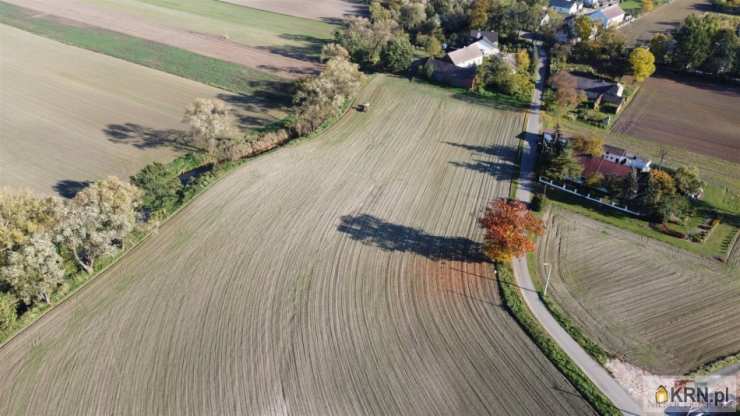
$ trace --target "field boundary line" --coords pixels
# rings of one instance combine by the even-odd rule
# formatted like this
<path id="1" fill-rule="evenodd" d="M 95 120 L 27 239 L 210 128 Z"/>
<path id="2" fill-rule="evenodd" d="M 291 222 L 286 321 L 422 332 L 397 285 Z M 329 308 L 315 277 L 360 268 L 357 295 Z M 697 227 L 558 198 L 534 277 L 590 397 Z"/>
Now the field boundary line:
<path id="1" fill-rule="evenodd" d="M 194 195 L 132 245 L 118 253 L 112 261 L 100 270 L 96 272 L 75 288 L 65 295 L 57 302 L 49 306 L 36 317 L 27 324 L 20 328 L 0 344 L 0 351 L 4 350 L 11 342 L 34 326 L 51 312 L 68 303 L 70 299 L 81 293 L 94 282 L 101 281 L 104 274 L 137 249 L 162 227 L 169 223 L 199 198 L 204 193 L 231 175 L 250 161 L 274 152 L 290 144 L 296 144 L 303 143 L 320 135 L 330 130 L 348 115 L 354 107 L 358 97 L 354 97 L 349 102 L 346 107 L 339 116 L 329 122 L 327 126 L 305 136 L 296 138 L 288 141 L 279 146 L 240 161 Z M 375 78 L 375 76 L 363 84 L 363 89 Z"/>

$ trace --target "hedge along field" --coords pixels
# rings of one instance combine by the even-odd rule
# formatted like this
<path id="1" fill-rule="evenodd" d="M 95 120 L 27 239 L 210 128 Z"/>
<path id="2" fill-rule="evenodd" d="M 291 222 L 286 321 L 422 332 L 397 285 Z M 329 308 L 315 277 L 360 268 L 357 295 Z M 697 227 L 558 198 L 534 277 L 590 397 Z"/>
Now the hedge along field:
<path id="1" fill-rule="evenodd" d="M 548 294 L 587 335 L 617 356 L 623 356 L 633 364 L 657 374 L 683 374 L 714 360 L 737 353 L 740 348 L 740 321 L 732 319 L 740 314 L 740 271 L 735 267 L 727 267 L 719 262 L 695 255 L 654 240 L 641 237 L 553 206 L 548 223 L 548 230 L 538 247 L 539 262 L 549 262 L 553 267 Z"/>
<path id="2" fill-rule="evenodd" d="M 231 101 L 244 101 L 247 96 L 237 96 L 228 92 L 106 56 L 58 43 L 11 27 L 0 25 L 3 50 L 0 60 L 2 67 L 0 129 L 2 136 L 0 143 L 0 186 L 27 187 L 44 194 L 58 193 L 69 197 L 89 181 L 115 175 L 125 179 L 152 161 L 167 161 L 181 151 L 174 141 L 186 127 L 181 121 L 185 107 L 197 97 L 216 97 Z M 237 104 L 245 127 L 255 127 L 272 122 L 283 114 L 278 111 L 251 111 L 243 105 Z"/>
<path id="3" fill-rule="evenodd" d="M 256 158 L 212 187 L 166 224 L 160 231 L 75 296 L 0 349 L 0 413 L 40 414 L 126 413 L 221 414 L 593 414 L 592 410 L 503 308 L 493 269 L 480 252 L 481 233 L 475 221 L 489 199 L 507 194 L 523 115 L 464 102 L 440 88 L 377 75 L 363 91 L 357 101 L 372 103 L 368 113 L 351 112 L 325 133 Z"/>
<path id="4" fill-rule="evenodd" d="M 130 0 L 66 0 L 62 2 L 54 0 L 5 0 L 5 2 L 46 14 L 191 51 L 195 53 L 267 72 L 286 78 L 294 78 L 317 71 L 320 49 L 324 42 L 331 39 L 335 26 L 322 22 L 246 8 L 213 0 L 189 0 L 185 1 L 151 0 L 142 1 Z"/>

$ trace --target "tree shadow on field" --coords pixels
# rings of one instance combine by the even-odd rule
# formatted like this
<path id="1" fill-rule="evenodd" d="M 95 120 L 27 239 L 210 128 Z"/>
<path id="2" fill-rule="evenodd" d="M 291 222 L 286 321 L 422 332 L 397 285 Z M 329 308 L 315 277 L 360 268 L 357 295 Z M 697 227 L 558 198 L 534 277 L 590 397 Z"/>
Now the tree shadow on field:
<path id="1" fill-rule="evenodd" d="M 417 254 L 432 260 L 440 260 L 470 262 L 489 262 L 483 251 L 481 244 L 464 237 L 449 237 L 432 235 L 418 229 L 401 225 L 390 223 L 369 214 L 349 215 L 341 217 L 341 223 L 336 230 L 347 235 L 354 240 L 377 247 L 385 251 L 394 251 Z"/>
<path id="2" fill-rule="evenodd" d="M 184 143 L 184 138 L 188 135 L 185 131 L 173 129 L 161 130 L 145 127 L 135 123 L 126 123 L 122 124 L 110 124 L 105 127 L 103 131 L 111 142 L 115 143 L 126 144 L 142 149 L 147 149 L 161 147 L 168 147 L 180 150 L 190 150 L 192 148 Z"/>
<path id="3" fill-rule="evenodd" d="M 284 40 L 302 43 L 298 45 L 263 46 L 257 47 L 270 52 L 270 53 L 298 60 L 318 63 L 321 50 L 327 40 L 307 35 L 287 34 L 281 34 L 279 37 Z"/>
<path id="4" fill-rule="evenodd" d="M 54 191 L 58 193 L 62 197 L 70 199 L 75 197 L 77 193 L 81 191 L 93 183 L 89 181 L 61 180 L 53 186 Z"/>
<path id="5" fill-rule="evenodd" d="M 468 144 L 445 141 L 441 143 L 471 151 L 474 158 L 480 157 L 471 161 L 449 161 L 448 163 L 453 166 L 463 168 L 490 175 L 503 180 L 507 180 L 511 179 L 514 173 L 514 165 L 517 151 L 514 147 L 497 145 L 491 146 L 470 145 Z M 500 160 L 491 160 L 481 159 L 479 158 L 494 157 Z"/>

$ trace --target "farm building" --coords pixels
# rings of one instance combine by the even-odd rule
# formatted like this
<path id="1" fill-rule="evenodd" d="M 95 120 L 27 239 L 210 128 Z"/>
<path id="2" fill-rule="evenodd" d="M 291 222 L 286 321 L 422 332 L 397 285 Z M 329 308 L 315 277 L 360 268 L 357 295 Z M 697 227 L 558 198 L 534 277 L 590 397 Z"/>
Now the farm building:
<path id="1" fill-rule="evenodd" d="M 631 153 L 624 149 L 609 145 L 603 145 L 604 153 L 602 157 L 608 161 L 627 166 L 638 170 L 641 172 L 649 172 L 651 167 L 651 161 L 643 159 L 637 155 Z"/>
<path id="2" fill-rule="evenodd" d="M 561 0 L 550 0 L 549 5 L 551 9 L 561 14 L 568 16 L 576 15 L 583 7 L 583 3 L 579 1 Z"/>
<path id="3" fill-rule="evenodd" d="M 625 13 L 620 6 L 615 4 L 598 10 L 587 15 L 593 23 L 600 25 L 605 28 L 617 26 L 623 22 L 625 18 Z"/>
<path id="4" fill-rule="evenodd" d="M 624 177 L 630 174 L 632 168 L 627 165 L 613 162 L 605 158 L 599 158 L 588 156 L 579 156 L 579 162 L 583 168 L 582 175 L 585 179 L 596 174 L 600 174 L 605 177 L 609 176 L 618 177 Z"/>
<path id="5" fill-rule="evenodd" d="M 462 68 L 468 68 L 482 64 L 484 57 L 495 55 L 500 53 L 498 42 L 498 36 L 496 32 L 488 31 L 472 31 L 471 36 L 475 41 L 467 46 L 449 53 L 448 56 L 451 62 L 456 66 Z"/>

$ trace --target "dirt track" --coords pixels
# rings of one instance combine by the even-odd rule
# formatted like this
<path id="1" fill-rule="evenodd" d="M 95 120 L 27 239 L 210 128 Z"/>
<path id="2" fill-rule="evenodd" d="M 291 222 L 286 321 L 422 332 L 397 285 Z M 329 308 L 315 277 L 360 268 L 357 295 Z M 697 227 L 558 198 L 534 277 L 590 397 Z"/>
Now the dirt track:
<path id="1" fill-rule="evenodd" d="M 317 71 L 319 65 L 315 62 L 281 55 L 264 48 L 252 47 L 232 41 L 221 36 L 185 29 L 176 24 L 157 24 L 142 17 L 115 8 L 104 8 L 76 0 L 2 0 L 8 3 L 78 22 L 122 33 L 191 51 L 206 56 L 266 71 L 285 78 L 297 78 Z M 177 17 L 171 21 L 176 22 L 185 17 Z"/>
<path id="2" fill-rule="evenodd" d="M 629 44 L 649 42 L 655 34 L 670 31 L 677 27 L 689 14 L 698 13 L 702 13 L 710 8 L 710 2 L 707 0 L 674 0 L 667 4 L 659 7 L 652 12 L 645 14 L 636 21 L 620 29 Z"/>
<path id="3" fill-rule="evenodd" d="M 221 97 L 227 99 L 233 95 L 224 91 L 103 55 L 65 45 L 0 24 L 1 49 L 0 58 L 0 186 L 27 187 L 39 192 L 70 195 L 86 181 L 112 175 L 126 178 L 150 162 L 170 160 L 177 152 L 168 139 L 181 133 L 187 127 L 180 122 L 185 106 L 197 97 Z M 241 112 L 265 124 L 276 120 L 270 113 L 257 110 L 251 113 Z"/>
<path id="4" fill-rule="evenodd" d="M 680 250 L 657 241 L 638 236 L 561 209 L 555 209 L 548 224 L 548 231 L 539 246 L 539 260 L 553 265 L 549 293 L 585 333 L 614 353 L 625 356 L 628 361 L 655 374 L 683 374 L 708 362 L 736 353 L 740 350 L 740 321 L 735 319 L 740 313 L 740 273 L 717 262 Z"/>
<path id="5" fill-rule="evenodd" d="M 515 142 L 523 124 L 521 114 L 501 112 L 450 97 L 446 91 L 397 79 L 375 78 L 359 99 L 373 104 L 369 113 L 353 113 L 320 137 L 262 156 L 217 184 L 99 280 L 0 350 L 0 414 L 110 414 L 375 415 L 590 414 L 594 413 L 503 309 L 491 266 L 482 262 L 475 219 L 488 199 L 508 193 Z"/>
<path id="6" fill-rule="evenodd" d="M 647 80 L 633 101 L 620 117 L 614 127 L 613 131 L 656 142 L 685 148 L 691 151 L 735 162 L 740 162 L 740 131 L 738 125 L 738 108 L 740 108 L 740 88 L 725 84 L 707 82 L 687 77 L 676 76 L 671 78 L 655 76 Z"/>
<path id="7" fill-rule="evenodd" d="M 314 0 L 310 2 L 303 0 L 222 0 L 226 2 L 268 11 L 313 19 L 328 21 L 335 21 L 343 18 L 348 15 L 361 15 L 367 13 L 367 6 L 362 4 L 357 0 Z"/>

